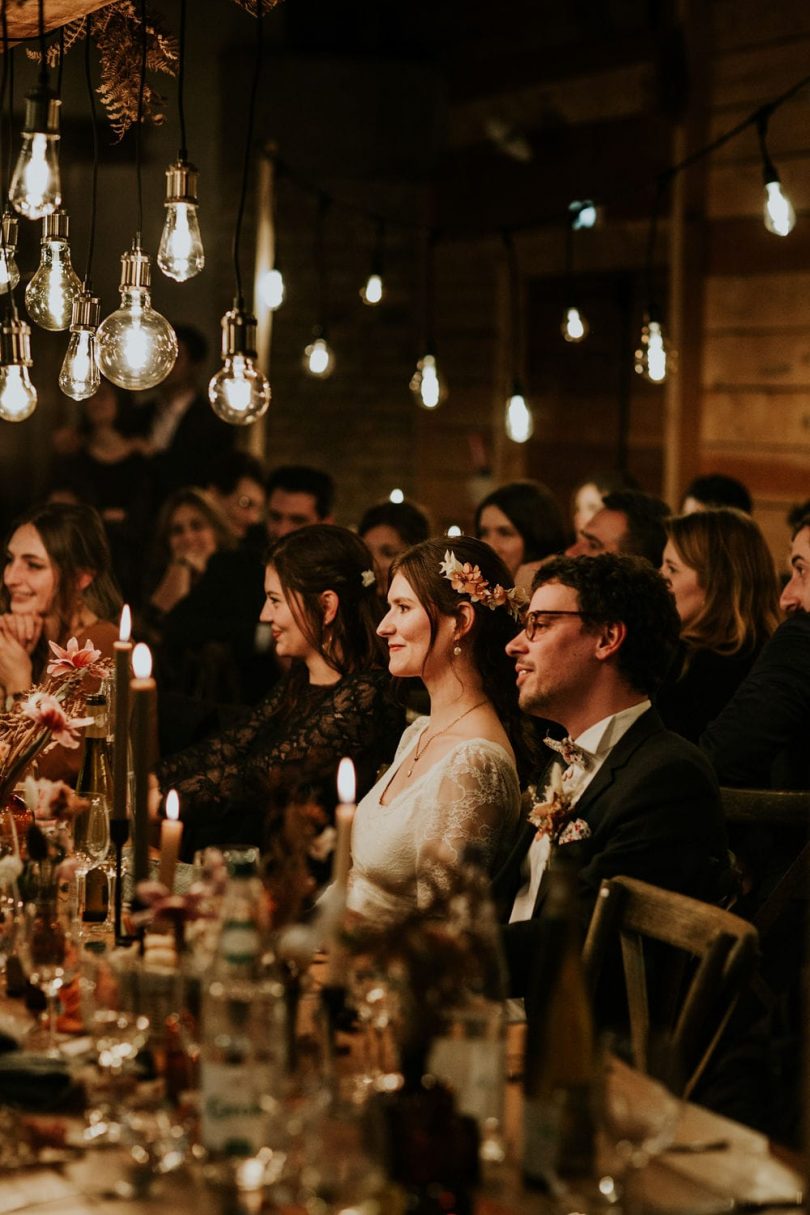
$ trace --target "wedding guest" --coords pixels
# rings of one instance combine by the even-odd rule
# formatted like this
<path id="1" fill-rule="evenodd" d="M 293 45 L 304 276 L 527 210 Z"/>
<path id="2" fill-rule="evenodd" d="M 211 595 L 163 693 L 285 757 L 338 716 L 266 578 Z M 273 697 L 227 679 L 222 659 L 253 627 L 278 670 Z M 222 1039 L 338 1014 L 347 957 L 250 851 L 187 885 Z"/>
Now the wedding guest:
<path id="1" fill-rule="evenodd" d="M 670 513 L 669 508 L 661 499 L 641 491 L 623 490 L 606 493 L 602 506 L 579 531 L 575 542 L 565 550 L 566 557 L 593 556 L 606 552 L 645 557 L 656 569 L 660 567 L 666 538 L 663 521 Z"/>
<path id="2" fill-rule="evenodd" d="M 521 601 L 514 594 L 508 569 L 487 544 L 471 538 L 458 537 L 449 552 L 446 538 L 424 541 L 393 561 L 388 596 L 389 610 L 377 629 L 389 649 L 389 671 L 398 679 L 421 678 L 430 697 L 430 716 L 418 718 L 403 734 L 392 765 L 357 807 L 352 837 L 352 859 L 348 904 L 353 911 L 378 921 L 394 917 L 426 898 L 430 882 L 440 880 L 442 861 L 458 861 L 465 844 L 476 843 L 493 870 L 510 844 L 518 816 L 520 799 L 517 764 L 525 759 L 514 678 L 503 648 L 516 631 Z"/>
<path id="3" fill-rule="evenodd" d="M 678 640 L 679 618 L 662 576 L 641 558 L 603 554 L 590 559 L 559 558 L 539 569 L 524 629 L 506 646 L 516 670 L 522 712 L 559 721 L 570 736 L 552 747 L 565 768 L 552 756 L 547 780 L 557 799 L 540 795 L 533 817 L 524 823 L 513 851 L 492 885 L 508 924 L 503 933 L 514 995 L 525 995 L 529 968 L 538 942 L 537 919 L 544 898 L 543 873 L 553 848 L 565 848 L 578 864 L 584 932 L 602 879 L 622 874 L 713 902 L 728 891 L 728 864 L 726 838 L 716 779 L 700 750 L 666 728 L 650 700 L 667 669 Z M 554 817 L 547 816 L 555 799 Z"/>
<path id="4" fill-rule="evenodd" d="M 371 550 L 377 575 L 379 593 L 384 597 L 387 591 L 390 567 L 394 559 L 411 547 L 427 539 L 432 531 L 427 515 L 416 504 L 406 499 L 397 503 L 386 499 L 366 509 L 358 526 L 358 533 Z"/>
<path id="5" fill-rule="evenodd" d="M 792 538 L 790 560 L 792 575 L 782 593 L 779 605 L 788 616 L 765 645 L 750 672 L 724 709 L 699 738 L 723 786 L 810 790 L 810 748 L 807 744 L 807 731 L 810 720 L 810 514 L 798 522 Z"/>
<path id="6" fill-rule="evenodd" d="M 687 487 L 684 493 L 681 505 L 681 514 L 687 514 L 722 507 L 731 507 L 750 515 L 752 510 L 752 501 L 750 493 L 745 485 L 735 478 L 716 473 L 696 477 Z"/>
<path id="7" fill-rule="evenodd" d="M 680 645 L 672 667 L 656 697 L 656 707 L 667 727 L 696 743 L 705 728 L 721 711 L 750 670 L 761 649 L 779 623 L 777 581 L 773 559 L 761 531 L 751 517 L 733 508 L 718 508 L 682 515 L 665 521 L 667 537 L 661 572 L 674 596 L 681 623 Z"/>
<path id="8" fill-rule="evenodd" d="M 190 593 L 176 605 L 163 622 L 165 644 L 199 652 L 212 644 L 227 649 L 227 668 L 234 684 L 229 699 L 234 703 L 254 705 L 266 694 L 279 673 L 272 649 L 269 626 L 258 622 L 264 599 L 264 558 L 269 538 L 271 543 L 306 525 L 332 522 L 335 488 L 331 476 L 319 469 L 293 465 L 275 468 L 266 481 L 267 508 L 265 525 L 252 526 L 237 549 L 216 552 Z M 183 725 L 184 737 L 176 730 L 171 738 L 162 738 L 164 754 L 182 749 L 199 728 L 199 721 L 184 722 L 184 715 L 175 713 L 173 719 L 163 715 L 162 722 Z"/>
<path id="9" fill-rule="evenodd" d="M 389 696 L 390 681 L 382 664 L 381 647 L 375 631 L 380 611 L 370 553 L 356 534 L 334 525 L 314 525 L 288 533 L 270 548 L 265 569 L 265 603 L 260 616 L 270 626 L 278 655 L 290 661 L 288 672 L 242 724 L 160 763 L 155 770 L 161 789 L 178 789 L 185 823 L 184 848 L 187 854 L 206 845 L 242 842 L 262 845 L 269 778 L 282 783 L 311 786 L 334 806 L 336 769 L 341 756 L 351 756 L 356 766 L 360 794 L 370 786 L 380 765 L 389 761 L 404 718 Z"/>
<path id="10" fill-rule="evenodd" d="M 225 517 L 236 541 L 240 543 L 244 542 L 250 528 L 262 524 L 266 504 L 265 471 L 260 460 L 245 451 L 235 450 L 226 453 L 214 466 L 206 489 Z"/>
<path id="11" fill-rule="evenodd" d="M 159 621 L 185 597 L 204 572 L 209 561 L 215 552 L 234 547 L 233 535 L 225 517 L 207 492 L 195 487 L 187 487 L 172 494 L 164 503 L 157 521 L 151 579 L 152 587 L 148 599 L 148 620 L 159 630 Z"/>
<path id="12" fill-rule="evenodd" d="M 567 538 L 563 513 L 554 494 L 540 481 L 524 480 L 504 484 L 489 494 L 477 505 L 474 524 L 476 536 L 490 546 L 507 567 L 512 583 L 521 565 L 541 561 L 550 555 L 560 552 L 565 546 Z"/>
<path id="13" fill-rule="evenodd" d="M 575 536 L 602 507 L 604 496 L 610 492 L 638 488 L 633 478 L 623 472 L 611 471 L 596 474 L 577 485 L 572 493 L 571 510 L 573 528 Z"/>
<path id="14" fill-rule="evenodd" d="M 118 632 L 116 621 L 122 602 L 112 574 L 109 548 L 101 519 L 92 506 L 52 503 L 32 509 L 18 519 L 7 541 L 0 602 L 0 684 L 6 703 L 24 693 L 43 678 L 50 655 L 49 641 L 65 646 L 72 636 L 83 646 L 88 639 L 103 657 L 111 657 Z M 58 746 L 41 757 L 39 764 L 40 773 L 53 779 L 70 779 L 78 773 L 78 752 Z"/>

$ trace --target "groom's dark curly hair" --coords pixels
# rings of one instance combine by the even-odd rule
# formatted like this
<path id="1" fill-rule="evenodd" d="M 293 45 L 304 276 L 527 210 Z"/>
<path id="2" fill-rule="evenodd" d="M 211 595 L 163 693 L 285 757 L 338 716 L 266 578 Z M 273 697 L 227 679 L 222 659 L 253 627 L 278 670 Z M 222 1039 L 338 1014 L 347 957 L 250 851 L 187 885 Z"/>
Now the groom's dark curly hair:
<path id="1" fill-rule="evenodd" d="M 593 557 L 558 557 L 545 564 L 538 570 L 533 582 L 533 590 L 550 582 L 559 583 L 576 590 L 584 628 L 593 632 L 604 624 L 622 622 L 626 629 L 626 636 L 618 652 L 618 667 L 632 687 L 642 693 L 651 694 L 658 688 L 670 667 L 679 638 L 680 622 L 673 597 L 663 577 L 644 558 L 606 553 Z"/>

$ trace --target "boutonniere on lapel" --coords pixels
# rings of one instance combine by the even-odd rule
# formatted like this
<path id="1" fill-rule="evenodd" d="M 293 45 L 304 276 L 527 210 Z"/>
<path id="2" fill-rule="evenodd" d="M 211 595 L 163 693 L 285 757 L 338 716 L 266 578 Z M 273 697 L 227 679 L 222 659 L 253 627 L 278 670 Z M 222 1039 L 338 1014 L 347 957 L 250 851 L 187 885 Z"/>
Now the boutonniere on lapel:
<path id="1" fill-rule="evenodd" d="M 536 786 L 529 785 L 525 796 L 529 806 L 528 820 L 536 829 L 536 838 L 547 836 L 552 844 L 562 845 L 588 838 L 592 832 L 584 819 L 576 818 L 576 788 L 566 788 L 559 767 L 555 765 L 551 772 L 551 778 L 540 800 Z"/>

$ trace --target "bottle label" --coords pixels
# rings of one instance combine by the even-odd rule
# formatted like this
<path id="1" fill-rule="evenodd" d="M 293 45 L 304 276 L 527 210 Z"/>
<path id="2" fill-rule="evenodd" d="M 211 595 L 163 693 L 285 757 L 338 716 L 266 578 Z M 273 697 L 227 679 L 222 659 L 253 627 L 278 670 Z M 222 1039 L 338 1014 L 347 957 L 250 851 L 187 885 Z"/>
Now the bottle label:
<path id="1" fill-rule="evenodd" d="M 251 921 L 226 921 L 222 927 L 220 943 L 220 952 L 222 957 L 229 965 L 245 965 L 255 961 L 260 952 L 261 944 L 257 926 Z"/>
<path id="2" fill-rule="evenodd" d="M 201 1071 L 202 1109 L 202 1138 L 204 1146 L 210 1151 L 234 1155 L 254 1155 L 267 1142 L 267 1115 L 262 1103 L 262 1098 L 269 1088 L 269 1069 L 252 1058 L 250 1065 L 221 1063 L 203 1060 Z"/>

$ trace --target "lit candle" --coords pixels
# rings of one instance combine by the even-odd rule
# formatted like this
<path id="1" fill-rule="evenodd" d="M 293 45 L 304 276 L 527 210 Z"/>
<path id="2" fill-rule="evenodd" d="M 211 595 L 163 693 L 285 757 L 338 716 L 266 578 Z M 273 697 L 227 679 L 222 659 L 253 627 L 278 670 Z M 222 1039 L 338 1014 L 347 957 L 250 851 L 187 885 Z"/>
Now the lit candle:
<path id="1" fill-rule="evenodd" d="M 337 835 L 333 863 L 332 880 L 341 892 L 345 893 L 350 865 L 352 828 L 356 808 L 354 803 L 356 786 L 355 768 L 350 758 L 345 757 L 340 760 L 337 779 L 339 804 L 336 811 L 336 827 Z"/>
<path id="2" fill-rule="evenodd" d="M 152 718 L 154 711 L 156 687 L 155 681 L 151 676 L 152 660 L 149 648 L 141 642 L 133 648 L 132 665 L 135 676 L 130 685 L 133 702 L 133 756 L 135 783 L 133 870 L 133 880 L 135 884 L 148 878 L 148 782 L 151 751 Z"/>
<path id="3" fill-rule="evenodd" d="M 112 817 L 118 819 L 126 819 L 127 810 L 128 751 L 129 733 L 129 682 L 132 645 L 130 640 L 131 628 L 131 615 L 129 605 L 123 606 L 120 621 L 119 640 L 114 643 L 115 661 L 115 710 L 113 766 L 113 802 Z"/>
<path id="4" fill-rule="evenodd" d="M 168 888 L 171 893 L 173 889 L 175 872 L 183 830 L 183 825 L 179 818 L 179 800 L 177 792 L 173 789 L 168 792 L 166 799 L 166 816 L 161 824 L 160 845 L 159 881 Z"/>

